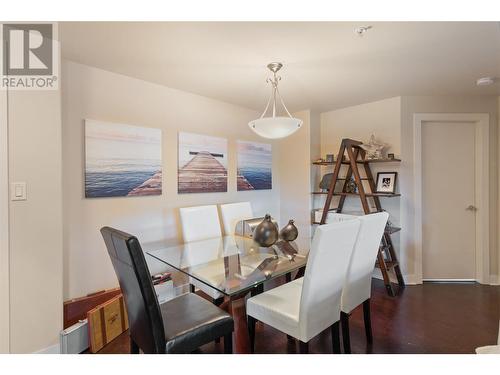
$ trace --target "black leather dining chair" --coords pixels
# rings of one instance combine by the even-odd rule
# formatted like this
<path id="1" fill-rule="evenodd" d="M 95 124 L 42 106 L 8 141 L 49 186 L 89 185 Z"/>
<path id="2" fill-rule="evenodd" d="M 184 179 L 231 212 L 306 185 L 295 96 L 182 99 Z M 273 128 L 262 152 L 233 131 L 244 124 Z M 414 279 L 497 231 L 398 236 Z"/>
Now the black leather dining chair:
<path id="1" fill-rule="evenodd" d="M 142 249 L 137 237 L 109 227 L 103 227 L 101 231 L 122 291 L 128 314 L 131 344 L 131 353 L 139 353 L 139 348 L 145 353 L 190 353 L 203 345 L 224 336 L 224 353 L 232 353 L 232 333 L 234 329 L 234 322 L 231 316 L 208 301 L 197 295 L 192 293 L 185 294 L 159 305 Z"/>

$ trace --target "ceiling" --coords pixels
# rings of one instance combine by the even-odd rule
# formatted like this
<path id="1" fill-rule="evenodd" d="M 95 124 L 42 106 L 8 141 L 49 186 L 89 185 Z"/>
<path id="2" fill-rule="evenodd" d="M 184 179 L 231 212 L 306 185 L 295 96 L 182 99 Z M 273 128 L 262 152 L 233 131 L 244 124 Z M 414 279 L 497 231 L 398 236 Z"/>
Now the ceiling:
<path id="1" fill-rule="evenodd" d="M 475 82 L 477 78 L 488 76 L 500 77 L 500 22 L 387 22 L 357 23 L 337 22 L 210 22 L 136 22 L 66 22 L 59 25 L 63 58 L 115 72 L 262 111 L 271 91 L 265 79 L 270 75 L 265 66 L 272 61 L 281 61 L 285 65 L 281 72 L 280 90 L 290 111 L 309 109 L 325 111 L 400 95 L 483 95 L 500 94 L 500 81 L 490 86 L 476 87 Z M 374 25 L 364 36 L 360 37 L 353 31 L 357 26 Z"/>

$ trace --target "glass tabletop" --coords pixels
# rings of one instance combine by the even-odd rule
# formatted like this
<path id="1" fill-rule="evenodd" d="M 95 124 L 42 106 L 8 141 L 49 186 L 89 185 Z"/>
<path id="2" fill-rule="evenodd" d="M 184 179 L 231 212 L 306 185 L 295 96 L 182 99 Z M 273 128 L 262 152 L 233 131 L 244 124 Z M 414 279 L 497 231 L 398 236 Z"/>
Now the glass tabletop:
<path id="1" fill-rule="evenodd" d="M 176 246 L 156 249 L 147 251 L 147 254 L 228 296 L 233 296 L 250 289 L 266 281 L 296 270 L 306 265 L 308 250 L 300 250 L 294 242 L 279 241 L 271 247 L 267 248 L 261 247 L 249 238 L 238 236 L 226 236 L 206 240 L 198 241 Z"/>

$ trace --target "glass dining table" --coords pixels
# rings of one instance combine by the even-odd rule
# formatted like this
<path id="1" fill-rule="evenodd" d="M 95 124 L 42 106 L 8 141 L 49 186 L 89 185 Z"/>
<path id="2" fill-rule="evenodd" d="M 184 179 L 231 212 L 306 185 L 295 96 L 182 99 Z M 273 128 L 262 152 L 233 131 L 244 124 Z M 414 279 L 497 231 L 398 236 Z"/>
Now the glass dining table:
<path id="1" fill-rule="evenodd" d="M 234 339 L 234 353 L 249 353 L 249 340 L 244 309 L 246 305 L 241 301 L 249 292 L 253 295 L 263 292 L 265 282 L 287 274 L 287 282 L 292 272 L 297 271 L 302 272 L 306 264 L 309 250 L 299 249 L 296 243 L 280 241 L 267 248 L 261 247 L 250 238 L 235 235 L 203 240 L 170 247 L 158 248 L 149 247 L 145 253 L 157 260 L 222 293 L 225 297 L 220 307 L 226 310 L 235 317 Z M 271 282 L 266 285 L 278 285 Z M 232 305 L 236 303 L 236 311 Z"/>
<path id="2" fill-rule="evenodd" d="M 261 247 L 250 238 L 234 235 L 202 240 L 175 246 L 148 250 L 146 253 L 150 256 L 229 297 L 229 299 L 239 298 L 247 293 L 258 289 L 262 290 L 263 283 L 298 270 L 306 265 L 308 250 L 302 250 L 293 242 L 279 241 L 270 247 Z"/>

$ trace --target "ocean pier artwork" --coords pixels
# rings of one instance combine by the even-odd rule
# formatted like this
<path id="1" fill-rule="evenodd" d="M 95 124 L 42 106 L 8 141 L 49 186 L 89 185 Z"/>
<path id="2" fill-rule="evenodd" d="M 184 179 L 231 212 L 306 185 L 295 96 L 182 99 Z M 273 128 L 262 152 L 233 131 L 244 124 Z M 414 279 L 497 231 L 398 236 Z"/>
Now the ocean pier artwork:
<path id="1" fill-rule="evenodd" d="M 85 198 L 162 195 L 162 188 L 161 129 L 159 129 L 120 124 L 91 120 L 85 120 Z"/>
<path id="2" fill-rule="evenodd" d="M 179 170 L 178 177 L 178 189 L 179 193 L 191 193 L 214 192 L 227 192 L 227 169 L 216 159 L 223 156 L 222 154 L 212 153 L 205 151 L 196 152 L 190 151 L 189 154 L 194 156 L 191 160 Z"/>
<path id="3" fill-rule="evenodd" d="M 179 136 L 178 187 L 178 193 L 196 193 L 219 192 L 227 192 L 227 139 L 221 138 L 181 132 Z"/>
<path id="4" fill-rule="evenodd" d="M 263 190 L 272 189 L 272 153 L 271 144 L 246 141 L 237 141 L 238 162 L 237 175 L 237 191 L 258 190 Z"/>

